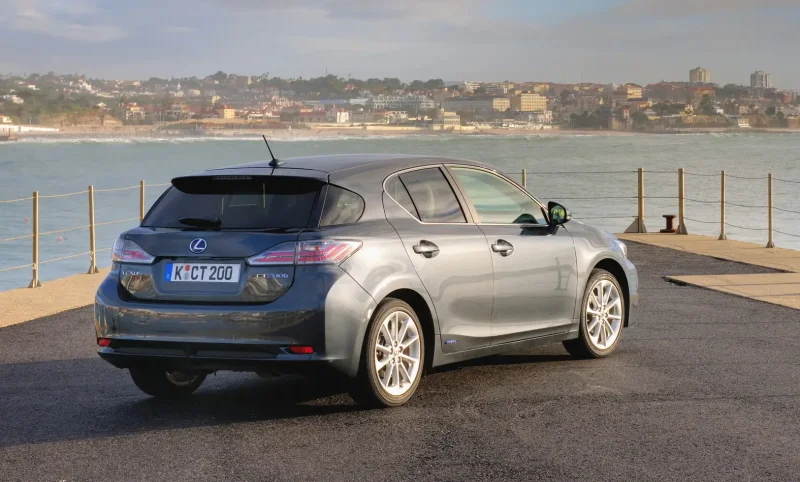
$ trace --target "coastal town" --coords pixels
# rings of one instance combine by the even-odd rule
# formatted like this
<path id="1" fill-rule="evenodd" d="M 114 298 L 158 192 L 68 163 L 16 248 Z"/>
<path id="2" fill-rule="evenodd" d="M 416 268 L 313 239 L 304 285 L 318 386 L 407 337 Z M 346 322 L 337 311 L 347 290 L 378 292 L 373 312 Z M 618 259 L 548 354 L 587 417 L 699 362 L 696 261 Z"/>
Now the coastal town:
<path id="1" fill-rule="evenodd" d="M 59 132 L 154 132 L 205 134 L 218 132 L 272 129 L 324 131 L 328 129 L 381 132 L 447 131 L 451 132 L 585 130 L 645 132 L 666 132 L 696 129 L 800 129 L 800 91 L 775 89 L 770 72 L 753 71 L 748 83 L 719 85 L 713 82 L 710 70 L 699 67 L 689 70 L 686 81 L 665 81 L 643 85 L 632 83 L 621 84 L 529 82 L 486 82 L 429 80 L 406 83 L 396 78 L 362 80 L 330 74 L 310 79 L 228 74 L 221 71 L 206 77 L 135 80 L 100 80 L 77 74 L 0 75 L 0 132 L 10 137 L 16 134 Z"/>

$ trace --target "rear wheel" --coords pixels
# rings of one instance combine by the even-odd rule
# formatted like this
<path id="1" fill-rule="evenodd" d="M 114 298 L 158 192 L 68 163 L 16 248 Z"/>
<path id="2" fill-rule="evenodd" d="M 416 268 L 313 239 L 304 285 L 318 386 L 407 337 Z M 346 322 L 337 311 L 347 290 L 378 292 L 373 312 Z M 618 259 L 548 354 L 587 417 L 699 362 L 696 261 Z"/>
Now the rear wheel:
<path id="1" fill-rule="evenodd" d="M 129 369 L 132 378 L 137 387 L 145 393 L 154 397 L 163 398 L 180 398 L 189 396 L 202 384 L 206 377 L 205 374 L 184 373 L 177 371 L 168 371 L 147 367 L 133 367 Z"/>
<path id="2" fill-rule="evenodd" d="M 396 299 L 387 299 L 378 308 L 374 314 L 367 332 L 358 377 L 352 395 L 358 402 L 368 406 L 387 407 L 396 407 L 404 404 L 412 397 L 420 382 L 425 360 L 423 330 L 416 313 L 407 303 Z"/>
<path id="3" fill-rule="evenodd" d="M 594 269 L 589 279 L 583 299 L 579 338 L 563 342 L 564 346 L 571 355 L 581 358 L 598 358 L 610 355 L 616 348 L 621 337 L 625 314 L 625 302 L 622 290 L 616 278 L 610 273 L 601 269 Z"/>

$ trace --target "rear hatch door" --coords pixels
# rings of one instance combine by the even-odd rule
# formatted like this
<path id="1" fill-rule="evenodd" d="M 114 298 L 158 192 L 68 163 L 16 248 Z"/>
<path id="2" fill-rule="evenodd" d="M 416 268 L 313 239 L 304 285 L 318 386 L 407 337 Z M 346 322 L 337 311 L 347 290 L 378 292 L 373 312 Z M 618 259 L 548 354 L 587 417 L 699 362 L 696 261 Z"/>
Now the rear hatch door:
<path id="1" fill-rule="evenodd" d="M 121 283 L 133 298 L 194 303 L 263 303 L 272 301 L 288 290 L 294 279 L 293 244 L 312 219 L 324 182 L 317 179 L 279 176 L 197 176 L 177 179 L 148 214 L 140 227 L 129 232 L 124 236 L 155 258 L 153 264 L 145 266 L 121 263 Z M 246 259 L 276 247 L 286 252 L 286 263 L 268 266 L 249 266 Z"/>

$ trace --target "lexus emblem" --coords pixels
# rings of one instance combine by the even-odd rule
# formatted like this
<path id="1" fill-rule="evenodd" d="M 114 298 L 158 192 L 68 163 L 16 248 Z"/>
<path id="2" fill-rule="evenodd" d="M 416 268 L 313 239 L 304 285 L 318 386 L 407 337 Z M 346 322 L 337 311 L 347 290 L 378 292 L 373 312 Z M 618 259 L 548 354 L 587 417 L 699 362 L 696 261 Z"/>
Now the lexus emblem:
<path id="1" fill-rule="evenodd" d="M 207 241 L 201 238 L 197 238 L 192 240 L 189 247 L 190 251 L 196 254 L 203 253 L 207 248 Z"/>

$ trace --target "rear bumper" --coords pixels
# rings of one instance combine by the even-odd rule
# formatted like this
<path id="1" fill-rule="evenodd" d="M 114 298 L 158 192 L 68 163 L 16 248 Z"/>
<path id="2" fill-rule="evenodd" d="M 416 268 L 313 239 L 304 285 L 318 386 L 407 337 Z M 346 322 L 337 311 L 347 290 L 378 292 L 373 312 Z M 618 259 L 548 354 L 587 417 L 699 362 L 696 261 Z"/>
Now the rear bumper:
<path id="1" fill-rule="evenodd" d="M 156 364 L 210 371 L 225 370 L 266 371 L 275 364 L 286 367 L 280 371 L 292 371 L 291 366 L 327 365 L 352 377 L 357 373 L 362 343 L 370 315 L 375 306 L 373 298 L 346 273 L 338 267 L 332 266 L 306 273 L 298 269 L 292 287 L 281 297 L 271 303 L 259 305 L 193 305 L 168 302 L 128 301 L 119 296 L 119 278 L 112 272 L 99 287 L 95 301 L 94 319 L 97 338 L 110 338 L 111 346 L 98 349 L 99 356 L 122 369 L 135 364 Z M 285 350 L 290 345 L 313 346 L 314 355 L 292 355 Z"/>
<path id="2" fill-rule="evenodd" d="M 305 355 L 295 355 L 275 346 L 166 342 L 144 342 L 116 339 L 110 346 L 97 349 L 99 356 L 106 361 L 119 368 L 129 368 L 133 366 L 153 365 L 166 370 L 212 372 L 220 370 L 278 373 L 294 373 L 317 372 L 332 368 L 331 362 L 319 354 Z"/>

